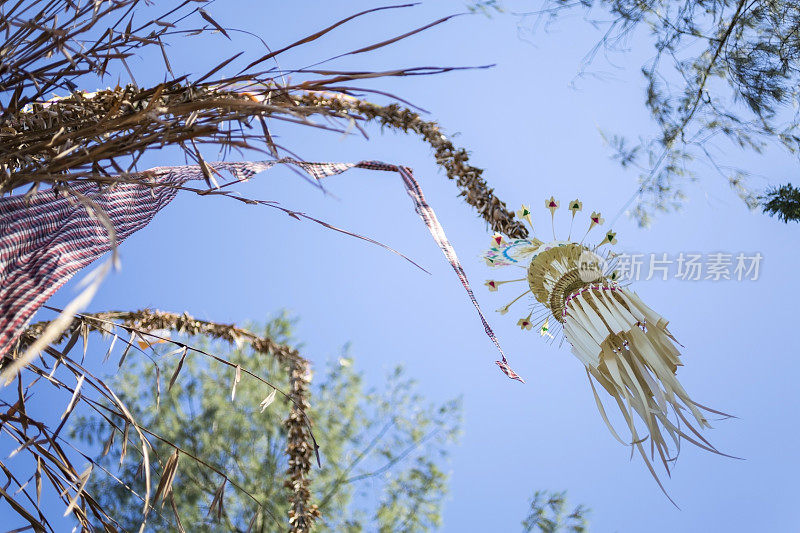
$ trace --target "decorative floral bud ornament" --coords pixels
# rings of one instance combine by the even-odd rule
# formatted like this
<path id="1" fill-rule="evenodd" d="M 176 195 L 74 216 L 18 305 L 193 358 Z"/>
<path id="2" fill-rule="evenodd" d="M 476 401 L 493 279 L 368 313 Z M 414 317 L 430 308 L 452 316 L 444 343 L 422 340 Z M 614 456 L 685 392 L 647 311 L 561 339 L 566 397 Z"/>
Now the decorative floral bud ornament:
<path id="1" fill-rule="evenodd" d="M 518 320 L 517 324 L 520 328 L 524 330 L 528 330 L 532 329 L 533 325 L 531 321 L 531 315 L 527 316 L 529 317 L 523 318 Z"/>
<path id="2" fill-rule="evenodd" d="M 504 313 L 525 295 L 532 294 L 533 308 L 530 314 L 516 323 L 524 330 L 535 328 L 544 337 L 565 339 L 571 346 L 573 354 L 584 364 L 601 415 L 613 435 L 622 443 L 636 448 L 661 487 L 651 461 L 658 455 L 668 474 L 671 461 L 675 460 L 682 438 L 706 450 L 723 455 L 700 434 L 699 429 L 710 426 L 705 416 L 707 412 L 728 416 L 694 402 L 676 378 L 676 369 L 682 364 L 676 340 L 667 328 L 668 321 L 647 306 L 634 292 L 618 284 L 617 275 L 607 262 L 616 254 L 607 254 L 605 259 L 597 253 L 598 247 L 617 244 L 616 233 L 607 231 L 597 246 L 591 247 L 581 242 L 557 240 L 553 229 L 554 241 L 544 243 L 534 238 L 513 240 L 493 246 L 483 256 L 492 267 L 514 266 L 526 270 L 526 277 L 527 291 L 499 310 Z M 630 440 L 623 440 L 612 426 L 595 386 L 595 381 L 613 398 L 630 432 Z M 599 212 L 592 212 L 588 231 L 604 222 Z M 552 197 L 544 202 L 553 219 L 559 203 Z M 582 203 L 577 199 L 568 205 L 573 215 L 582 209 Z M 491 288 L 506 282 L 493 280 Z M 552 328 L 549 318 L 555 319 Z"/>
<path id="3" fill-rule="evenodd" d="M 533 224 L 531 218 L 531 212 L 529 207 L 523 204 L 522 203 L 521 209 L 516 212 L 517 216 L 521 219 L 525 219 L 532 228 Z"/>

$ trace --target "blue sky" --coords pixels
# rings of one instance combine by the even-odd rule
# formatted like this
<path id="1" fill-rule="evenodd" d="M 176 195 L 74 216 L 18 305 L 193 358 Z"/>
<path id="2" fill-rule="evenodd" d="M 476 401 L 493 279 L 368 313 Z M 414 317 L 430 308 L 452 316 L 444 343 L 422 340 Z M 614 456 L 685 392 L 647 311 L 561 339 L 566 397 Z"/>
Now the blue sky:
<path id="1" fill-rule="evenodd" d="M 490 233 L 436 165 L 428 147 L 418 139 L 369 128 L 371 139 L 279 127 L 280 141 L 311 161 L 353 161 L 372 159 L 411 166 L 456 250 L 515 370 L 527 379 L 525 386 L 507 379 L 494 367 L 495 352 L 458 281 L 416 214 L 396 175 L 356 170 L 329 179 L 327 197 L 284 168 L 267 171 L 240 189 L 249 196 L 272 200 L 381 241 L 411 257 L 431 272 L 429 276 L 382 249 L 269 210 L 215 198 L 181 196 L 121 247 L 122 269 L 104 283 L 90 310 L 154 307 L 223 322 L 261 320 L 284 308 L 301 319 L 296 329 L 307 356 L 319 366 L 350 341 L 357 364 L 373 383 L 379 383 L 386 371 L 401 361 L 429 399 L 442 400 L 463 394 L 465 414 L 464 437 L 453 453 L 451 492 L 445 507 L 443 531 L 517 531 L 535 489 L 569 490 L 570 501 L 590 506 L 593 532 L 753 531 L 789 531 L 798 525 L 790 510 L 800 494 L 797 487 L 800 403 L 794 383 L 799 372 L 795 316 L 798 228 L 748 210 L 717 174 L 702 168 L 701 180 L 687 187 L 690 198 L 681 213 L 660 215 L 646 231 L 623 217 L 616 225 L 620 250 L 663 253 L 760 252 L 764 257 L 759 281 L 640 281 L 632 287 L 652 307 L 671 321 L 671 329 L 686 350 L 679 378 L 696 400 L 740 417 L 717 423 L 707 436 L 722 450 L 746 460 L 723 459 L 686 445 L 666 487 L 681 509 L 675 509 L 659 490 L 641 462 L 611 437 L 597 412 L 581 363 L 564 347 L 546 345 L 535 332 L 523 332 L 515 325 L 525 305 L 503 317 L 493 312 L 514 295 L 486 292 L 483 281 L 496 275 L 479 260 Z M 327 65 L 339 68 L 380 69 L 426 65 L 455 66 L 495 64 L 494 68 L 378 82 L 370 86 L 389 90 L 426 109 L 485 172 L 485 177 L 510 207 L 529 203 L 548 234 L 550 222 L 542 201 L 552 195 L 565 202 L 578 196 L 585 204 L 577 229 L 593 209 L 612 217 L 636 189 L 636 177 L 610 160 L 597 128 L 639 136 L 654 132 L 642 103 L 644 82 L 637 69 L 650 52 L 642 35 L 631 38 L 632 53 L 593 66 L 604 77 L 575 80 L 582 58 L 601 36 L 576 17 L 521 40 L 516 16 L 462 16 L 376 53 L 358 55 Z M 222 25 L 254 31 L 275 49 L 373 3 L 308 2 L 302 7 L 252 2 L 215 3 L 208 9 Z M 284 66 L 301 66 L 401 33 L 464 8 L 459 2 L 427 2 L 413 8 L 370 15 L 280 59 Z M 222 39 L 174 40 L 169 54 L 175 71 L 199 73 L 214 60 L 245 48 L 253 58 L 263 53 L 257 40 L 238 35 L 232 44 Z M 756 158 L 731 151 L 725 155 L 783 183 L 797 164 L 775 152 Z M 148 165 L 180 164 L 173 154 L 149 155 Z M 51 300 L 62 306 L 75 293 L 73 282 Z M 565 237 L 570 219 L 562 207 L 556 230 Z M 133 66 L 144 80 L 155 72 L 145 61 Z"/>

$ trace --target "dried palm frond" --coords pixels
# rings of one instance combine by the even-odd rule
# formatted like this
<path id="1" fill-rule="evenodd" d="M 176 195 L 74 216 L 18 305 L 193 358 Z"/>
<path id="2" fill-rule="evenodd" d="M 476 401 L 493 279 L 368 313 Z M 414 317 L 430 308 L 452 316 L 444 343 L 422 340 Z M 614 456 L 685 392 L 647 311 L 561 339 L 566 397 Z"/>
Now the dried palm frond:
<path id="1" fill-rule="evenodd" d="M 515 213 L 508 210 L 505 203 L 495 196 L 493 191 L 482 177 L 483 170 L 469 164 L 468 152 L 462 148 L 456 148 L 442 132 L 436 122 L 423 120 L 418 113 L 396 103 L 384 106 L 355 98 L 332 94 L 306 93 L 295 99 L 295 102 L 304 104 L 303 113 L 318 113 L 360 120 L 379 122 L 382 126 L 408 133 L 414 133 L 421 136 L 434 150 L 436 162 L 445 169 L 448 178 L 455 181 L 461 191 L 459 195 L 463 197 L 468 204 L 474 207 L 494 231 L 512 238 L 525 238 L 528 234 L 527 229 L 521 221 L 515 219 Z"/>
<path id="2" fill-rule="evenodd" d="M 107 184 L 124 179 L 134 168 L 121 168 L 116 160 L 134 155 L 153 144 L 192 143 L 191 157 L 204 164 L 196 144 L 217 144 L 244 149 L 266 142 L 272 154 L 277 155 L 283 148 L 274 144 L 264 121 L 264 128 L 254 132 L 248 129 L 255 117 L 263 120 L 267 118 L 344 131 L 350 120 L 376 121 L 385 127 L 418 134 L 434 149 L 437 163 L 444 168 L 449 178 L 455 180 L 466 202 L 474 207 L 494 231 L 516 238 L 525 238 L 527 229 L 493 192 L 481 175 L 483 170 L 469 164 L 466 150 L 456 148 L 435 122 L 423 120 L 418 114 L 397 104 L 383 106 L 341 94 L 325 92 L 301 92 L 296 95 L 289 90 L 272 85 L 256 90 L 252 87 L 245 91 L 206 85 L 188 87 L 180 80 L 143 91 L 133 86 L 89 93 L 78 92 L 61 99 L 32 105 L 30 110 L 17 114 L 0 133 L 0 146 L 7 145 L 10 149 L 0 154 L 0 167 L 6 171 L 6 180 L 0 180 L 0 193 L 29 185 L 35 190 L 42 184 L 68 184 L 73 181 L 95 181 Z M 312 114 L 345 120 L 341 128 L 312 122 L 308 119 Z M 235 136 L 229 131 L 221 132 L 221 125 L 237 121 L 241 127 Z M 151 130 L 148 136 L 142 138 L 142 130 Z"/>
<path id="3" fill-rule="evenodd" d="M 521 239 L 527 232 L 481 178 L 482 170 L 469 165 L 467 151 L 455 148 L 434 122 L 422 120 L 418 114 L 395 103 L 384 107 L 349 96 L 378 91 L 348 86 L 349 82 L 389 77 L 433 74 L 455 70 L 451 67 L 406 68 L 375 72 L 308 69 L 294 70 L 254 70 L 290 49 L 312 42 L 348 21 L 376 11 L 408 6 L 392 6 L 363 11 L 252 62 L 234 75 L 221 75 L 241 57 L 241 52 L 226 59 L 198 78 L 178 77 L 146 89 L 135 84 L 101 90 L 96 89 L 118 64 L 128 69 L 126 59 L 156 45 L 164 55 L 165 67 L 172 73 L 163 40 L 180 33 L 227 32 L 208 13 L 185 2 L 165 14 L 133 25 L 141 0 L 124 0 L 78 7 L 66 0 L 39 0 L 13 6 L 0 15 L 0 31 L 6 30 L 6 43 L 0 50 L 0 107 L 0 194 L 29 186 L 33 192 L 44 185 L 67 185 L 74 180 L 113 180 L 113 176 L 132 173 L 142 155 L 151 149 L 178 145 L 188 158 L 203 165 L 202 145 L 215 145 L 227 153 L 232 150 L 255 149 L 275 156 L 293 155 L 288 147 L 276 145 L 270 132 L 270 119 L 344 132 L 352 121 L 378 121 L 384 126 L 421 135 L 434 149 L 436 160 L 458 184 L 462 195 L 496 231 Z M 446 21 L 447 17 L 407 33 L 343 55 L 370 52 Z M 311 115 L 345 119 L 341 125 L 309 121 Z M 184 27 L 193 15 L 205 24 L 200 28 Z M 104 23 L 110 25 L 99 37 L 97 31 Z M 285 81 L 288 73 L 295 81 Z"/>
<path id="4" fill-rule="evenodd" d="M 106 423 L 111 432 L 123 440 L 121 462 L 129 445 L 141 456 L 141 467 L 146 479 L 144 495 L 137 494 L 131 487 L 124 487 L 144 502 L 143 522 L 152 511 L 161 514 L 163 505 L 157 506 L 156 501 L 169 499 L 180 458 L 196 462 L 220 479 L 221 486 L 229 485 L 254 501 L 260 511 L 269 514 L 269 506 L 259 501 L 227 472 L 140 424 L 117 395 L 97 376 L 88 370 L 81 362 L 89 347 L 92 332 L 100 332 L 109 342 L 109 355 L 117 341 L 124 347 L 120 359 L 120 366 L 131 351 L 146 355 L 153 345 L 163 343 L 176 347 L 166 355 L 180 358 L 170 381 L 170 388 L 177 379 L 188 353 L 196 354 L 235 369 L 236 375 L 256 380 L 288 400 L 290 410 L 286 418 L 288 467 L 284 484 L 290 492 L 289 522 L 291 531 L 308 531 L 318 515 L 309 490 L 311 463 L 318 450 L 306 412 L 311 375 L 308 362 L 293 348 L 236 326 L 195 319 L 186 313 L 178 314 L 145 309 L 131 312 L 111 312 L 77 315 L 56 345 L 45 350 L 39 363 L 28 365 L 28 371 L 37 377 L 31 382 L 23 386 L 23 374 L 18 375 L 18 399 L 12 404 L 1 400 L 0 422 L 5 431 L 19 445 L 12 456 L 26 451 L 35 466 L 35 488 L 19 478 L 0 460 L 0 466 L 23 499 L 0 492 L 20 515 L 27 519 L 35 530 L 53 529 L 38 504 L 42 489 L 42 475 L 58 493 L 84 529 L 93 530 L 100 526 L 114 531 L 120 527 L 84 488 L 91 471 L 80 473 L 64 447 L 70 448 L 93 469 L 103 469 L 101 465 L 84 451 L 78 450 L 60 433 L 78 403 L 92 410 Z M 289 370 L 290 381 L 287 391 L 269 381 L 256 372 L 232 363 L 204 349 L 189 345 L 179 338 L 200 336 L 223 341 L 235 345 L 247 344 L 255 351 L 273 358 Z M 27 413 L 24 407 L 32 386 L 41 380 L 71 395 L 64 413 L 56 430 Z M 30 325 L 22 336 L 18 350 L 38 338 L 47 326 L 47 321 Z M 155 450 L 150 443 L 153 438 L 173 449 L 169 457 L 149 457 Z M 152 459 L 160 467 L 158 487 L 152 492 L 150 468 Z M 221 510 L 221 495 L 210 506 Z M 131 437 L 131 428 L 139 437 L 139 446 Z M 122 484 L 114 475 L 104 469 L 105 475 Z M 76 379 L 76 385 L 67 384 L 70 375 Z M 177 524 L 181 520 L 173 506 Z M 277 525 L 281 523 L 277 517 L 272 516 Z M 160 396 L 160 383 L 155 384 Z"/>

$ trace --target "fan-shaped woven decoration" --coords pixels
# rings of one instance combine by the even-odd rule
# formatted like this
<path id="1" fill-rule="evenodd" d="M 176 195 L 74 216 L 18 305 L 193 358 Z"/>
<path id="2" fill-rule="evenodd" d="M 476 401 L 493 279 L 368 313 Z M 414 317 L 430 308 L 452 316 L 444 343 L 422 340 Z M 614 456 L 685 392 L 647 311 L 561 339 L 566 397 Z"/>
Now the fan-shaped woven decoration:
<path id="1" fill-rule="evenodd" d="M 570 234 L 566 240 L 557 240 L 553 229 L 553 240 L 545 242 L 535 238 L 508 240 L 496 233 L 483 259 L 493 268 L 522 269 L 522 277 L 505 281 L 491 280 L 485 282 L 490 291 L 496 291 L 502 284 L 518 282 L 527 284 L 527 290 L 497 311 L 504 314 L 524 296 L 532 295 L 531 312 L 516 323 L 523 330 L 537 330 L 543 338 L 567 340 L 574 354 L 584 364 L 600 413 L 614 437 L 622 443 L 637 449 L 653 475 L 659 481 L 651 463 L 657 455 L 669 474 L 670 462 L 677 457 L 682 438 L 713 453 L 721 453 L 701 435 L 700 429 L 710 427 L 705 412 L 728 416 L 699 404 L 691 398 L 676 377 L 677 368 L 682 365 L 677 341 L 667 328 L 668 321 L 648 306 L 631 290 L 623 286 L 613 268 L 615 254 L 598 252 L 601 246 L 617 244 L 616 233 L 608 231 L 596 247 L 583 243 L 592 228 L 605 223 L 599 212 L 592 213 L 588 230 L 580 242 L 571 240 L 572 226 L 576 213 L 582 210 L 582 202 L 575 200 L 567 207 L 571 212 Z M 630 440 L 620 437 L 608 417 L 594 383 L 599 383 L 612 398 L 619 409 L 630 433 Z M 553 220 L 560 203 L 552 197 L 544 202 Z M 523 205 L 518 215 L 533 227 L 530 208 Z"/>

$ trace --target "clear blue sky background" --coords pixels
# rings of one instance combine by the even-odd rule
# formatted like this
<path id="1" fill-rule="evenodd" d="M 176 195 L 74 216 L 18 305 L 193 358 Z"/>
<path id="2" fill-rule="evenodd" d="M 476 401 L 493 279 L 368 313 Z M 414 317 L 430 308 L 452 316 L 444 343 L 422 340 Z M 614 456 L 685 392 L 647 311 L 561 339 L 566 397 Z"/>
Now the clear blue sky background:
<path id="1" fill-rule="evenodd" d="M 633 287 L 654 309 L 671 320 L 671 330 L 686 348 L 680 379 L 697 400 L 740 417 L 718 423 L 709 436 L 720 449 L 746 460 L 725 459 L 685 446 L 667 488 L 682 510 L 672 507 L 641 463 L 611 437 L 597 412 L 581 365 L 565 347 L 548 346 L 533 332 L 521 332 L 515 325 L 525 305 L 503 317 L 491 311 L 508 301 L 505 294 L 488 293 L 481 283 L 493 275 L 478 257 L 489 241 L 486 224 L 456 197 L 456 188 L 435 164 L 429 148 L 418 139 L 370 128 L 371 140 L 280 127 L 281 142 L 311 161 L 381 160 L 413 167 L 431 206 L 436 210 L 514 367 L 528 382 L 524 385 L 507 380 L 493 364 L 496 354 L 461 286 L 415 212 L 396 175 L 354 170 L 326 182 L 332 196 L 324 196 L 287 169 L 270 170 L 240 189 L 249 196 L 273 200 L 389 244 L 428 268 L 430 277 L 384 250 L 275 212 L 220 199 L 183 195 L 121 247 L 123 269 L 107 279 L 91 310 L 153 308 L 183 312 L 222 322 L 261 320 L 284 308 L 301 319 L 296 331 L 308 357 L 319 366 L 349 341 L 358 366 L 374 385 L 399 361 L 419 380 L 423 394 L 437 401 L 463 394 L 465 413 L 464 437 L 453 453 L 451 493 L 445 506 L 443 532 L 517 531 L 535 489 L 568 490 L 571 501 L 591 507 L 593 532 L 792 531 L 798 527 L 796 515 L 800 403 L 795 385 L 800 366 L 797 356 L 797 228 L 749 211 L 712 169 L 702 169 L 703 180 L 689 186 L 690 200 L 680 214 L 660 215 L 647 231 L 624 219 L 616 225 L 621 250 L 648 252 L 762 252 L 762 276 L 757 282 L 642 281 Z M 497 65 L 493 68 L 373 83 L 424 107 L 472 156 L 500 197 L 510 204 L 529 203 L 549 233 L 543 200 L 552 194 L 565 202 L 577 196 L 584 202 L 584 217 L 596 209 L 611 217 L 634 192 L 637 178 L 610 161 L 597 127 L 634 136 L 654 132 L 642 103 L 644 82 L 637 69 L 651 52 L 644 34 L 632 37 L 632 53 L 592 66 L 604 79 L 587 78 L 571 86 L 584 55 L 602 35 L 574 17 L 526 41 L 517 34 L 518 16 L 465 16 L 384 49 L 331 63 L 329 67 L 375 69 L 429 65 Z M 370 2 L 263 3 L 251 1 L 214 3 L 209 10 L 223 25 L 254 31 L 275 49 L 356 11 L 375 6 Z M 370 15 L 280 59 L 284 66 L 299 67 L 403 32 L 462 9 L 460 2 L 428 2 L 416 7 Z M 224 39 L 177 39 L 169 52 L 176 72 L 200 72 L 215 60 L 246 47 L 251 58 L 263 54 L 258 40 L 238 35 L 232 44 Z M 726 156 L 780 182 L 792 177 L 797 164 L 776 153 L 757 159 L 730 151 Z M 144 82 L 162 71 L 148 59 L 133 66 Z M 74 282 L 52 300 L 63 305 L 74 293 Z M 150 157 L 148 164 L 182 163 L 175 156 Z M 559 230 L 566 235 L 569 215 L 562 209 Z M 522 9 L 535 6 L 519 2 L 508 7 Z"/>

